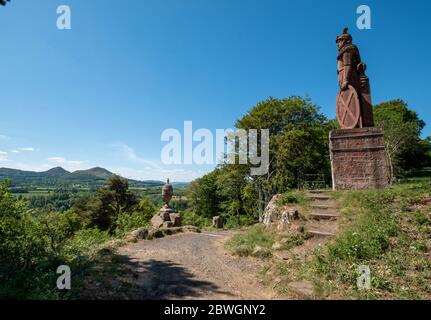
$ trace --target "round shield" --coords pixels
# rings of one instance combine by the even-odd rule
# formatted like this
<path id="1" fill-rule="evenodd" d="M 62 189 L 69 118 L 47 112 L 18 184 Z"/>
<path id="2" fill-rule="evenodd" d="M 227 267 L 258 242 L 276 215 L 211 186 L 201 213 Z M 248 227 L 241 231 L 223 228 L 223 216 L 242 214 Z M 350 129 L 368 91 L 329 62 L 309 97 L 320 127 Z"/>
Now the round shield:
<path id="1" fill-rule="evenodd" d="M 336 102 L 336 107 L 337 119 L 340 125 L 344 129 L 350 129 L 355 128 L 358 124 L 360 117 L 360 104 L 357 92 L 350 84 L 346 90 L 342 91 L 338 94 Z"/>

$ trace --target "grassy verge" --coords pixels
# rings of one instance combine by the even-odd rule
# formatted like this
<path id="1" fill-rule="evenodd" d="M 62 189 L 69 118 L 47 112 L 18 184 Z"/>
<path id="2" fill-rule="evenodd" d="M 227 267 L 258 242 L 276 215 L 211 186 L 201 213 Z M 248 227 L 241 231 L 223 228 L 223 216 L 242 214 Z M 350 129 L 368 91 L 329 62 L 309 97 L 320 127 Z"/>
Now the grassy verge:
<path id="1" fill-rule="evenodd" d="M 236 235 L 226 242 L 225 246 L 232 254 L 240 256 L 252 256 L 262 258 L 266 258 L 270 257 L 277 251 L 288 250 L 295 246 L 300 245 L 304 242 L 304 234 L 292 230 L 288 230 L 283 232 L 279 232 L 273 229 L 266 228 L 262 225 L 256 225 L 249 228 L 246 232 Z"/>
<path id="2" fill-rule="evenodd" d="M 328 245 L 309 254 L 305 263 L 298 259 L 292 259 L 286 263 L 277 263 L 276 268 L 277 276 L 283 278 L 277 287 L 281 293 L 288 293 L 287 283 L 297 280 L 304 280 L 313 282 L 321 296 L 329 298 L 366 299 L 431 299 L 431 181 L 411 181 L 405 183 L 401 183 L 390 189 L 382 191 L 340 192 L 336 194 L 342 213 L 342 231 L 336 239 Z M 359 266 L 368 266 L 371 272 L 371 289 L 362 291 L 357 287 L 358 271 Z"/>

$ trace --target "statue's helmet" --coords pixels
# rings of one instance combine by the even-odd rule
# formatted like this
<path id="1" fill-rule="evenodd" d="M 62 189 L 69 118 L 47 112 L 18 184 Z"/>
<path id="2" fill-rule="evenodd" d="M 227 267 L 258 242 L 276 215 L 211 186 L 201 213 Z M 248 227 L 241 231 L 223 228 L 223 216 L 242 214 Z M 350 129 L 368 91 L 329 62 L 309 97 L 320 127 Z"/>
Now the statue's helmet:
<path id="1" fill-rule="evenodd" d="M 336 42 L 343 41 L 348 42 L 346 43 L 351 43 L 352 41 L 352 36 L 349 34 L 347 26 L 345 29 L 344 27 L 342 34 L 341 34 L 336 38 Z"/>

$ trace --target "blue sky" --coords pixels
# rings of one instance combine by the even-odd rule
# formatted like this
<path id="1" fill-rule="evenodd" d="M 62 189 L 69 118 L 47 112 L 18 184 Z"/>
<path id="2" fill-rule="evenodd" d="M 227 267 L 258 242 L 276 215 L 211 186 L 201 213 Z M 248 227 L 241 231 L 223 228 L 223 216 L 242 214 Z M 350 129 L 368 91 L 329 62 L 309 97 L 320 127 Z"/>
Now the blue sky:
<path id="1" fill-rule="evenodd" d="M 401 97 L 428 123 L 423 136 L 431 135 L 430 84 L 431 65 L 429 61 L 431 32 L 431 2 L 384 0 L 375 1 L 259 0 L 90 0 L 55 0 L 33 1 L 13 0 L 5 7 L 0 7 L 1 50 L 0 69 L 0 166 L 32 170 L 45 170 L 58 165 L 70 170 L 101 166 L 128 177 L 140 179 L 164 179 L 169 177 L 177 181 L 189 181 L 210 170 L 212 166 L 185 165 L 167 166 L 160 162 L 161 149 L 166 144 L 160 140 L 162 131 L 171 127 L 182 131 L 184 121 L 191 120 L 194 128 L 229 128 L 256 103 L 270 96 L 282 98 L 292 95 L 309 95 L 328 117 L 334 117 L 337 90 L 335 37 L 348 25 L 368 68 L 374 104 Z M 57 7 L 64 3 L 72 8 L 72 30 L 61 31 L 56 28 Z M 356 8 L 362 4 L 370 5 L 372 15 L 372 30 L 356 29 Z"/>

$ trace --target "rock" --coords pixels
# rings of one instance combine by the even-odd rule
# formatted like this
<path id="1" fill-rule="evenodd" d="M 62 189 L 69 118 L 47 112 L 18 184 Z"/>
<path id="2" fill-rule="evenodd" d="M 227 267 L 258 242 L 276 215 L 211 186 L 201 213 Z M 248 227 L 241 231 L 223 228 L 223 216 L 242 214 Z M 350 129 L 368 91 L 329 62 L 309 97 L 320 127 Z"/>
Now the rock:
<path id="1" fill-rule="evenodd" d="M 141 240 L 146 239 L 148 235 L 148 229 L 144 228 L 141 228 L 136 230 L 132 232 L 131 231 L 131 236 L 136 239 Z"/>
<path id="2" fill-rule="evenodd" d="M 285 226 L 289 224 L 290 223 L 289 216 L 288 212 L 283 212 L 280 220 L 278 224 L 278 230 L 283 230 Z"/>
<path id="3" fill-rule="evenodd" d="M 156 238 L 160 238 L 164 237 L 164 233 L 161 230 L 157 229 L 158 230 L 153 230 L 152 235 L 151 233 L 152 237 Z"/>
<path id="4" fill-rule="evenodd" d="M 214 216 L 212 222 L 212 226 L 215 228 L 223 228 L 223 221 L 221 217 L 219 216 Z"/>
<path id="5" fill-rule="evenodd" d="M 298 210 L 294 209 L 290 209 L 288 212 L 288 217 L 289 221 L 299 220 L 298 219 L 300 218 Z"/>
<path id="6" fill-rule="evenodd" d="M 314 286 L 311 282 L 305 281 L 298 281 L 296 282 L 292 282 L 288 284 L 288 288 L 293 292 L 302 298 L 309 299 L 314 299 L 316 295 L 315 292 Z"/>
<path id="7" fill-rule="evenodd" d="M 160 210 L 159 215 L 163 220 L 164 221 L 170 221 L 170 213 L 167 211 L 161 211 Z"/>
<path id="8" fill-rule="evenodd" d="M 156 214 L 151 220 L 151 225 L 155 228 L 159 228 L 163 226 L 163 223 L 166 221 L 158 214 Z"/>
<path id="9" fill-rule="evenodd" d="M 182 222 L 182 221 L 181 217 L 179 213 L 170 213 L 169 218 L 170 218 L 170 222 L 172 222 L 174 228 L 175 227 L 180 227 Z"/>
<path id="10" fill-rule="evenodd" d="M 278 207 L 277 203 L 279 196 L 280 195 L 275 195 L 270 201 L 266 207 L 264 213 L 262 217 L 262 223 L 267 226 L 269 226 L 272 222 L 276 221 L 278 214 Z"/>
<path id="11" fill-rule="evenodd" d="M 163 224 L 163 228 L 169 228 L 174 227 L 174 223 L 171 221 L 165 221 Z"/>

